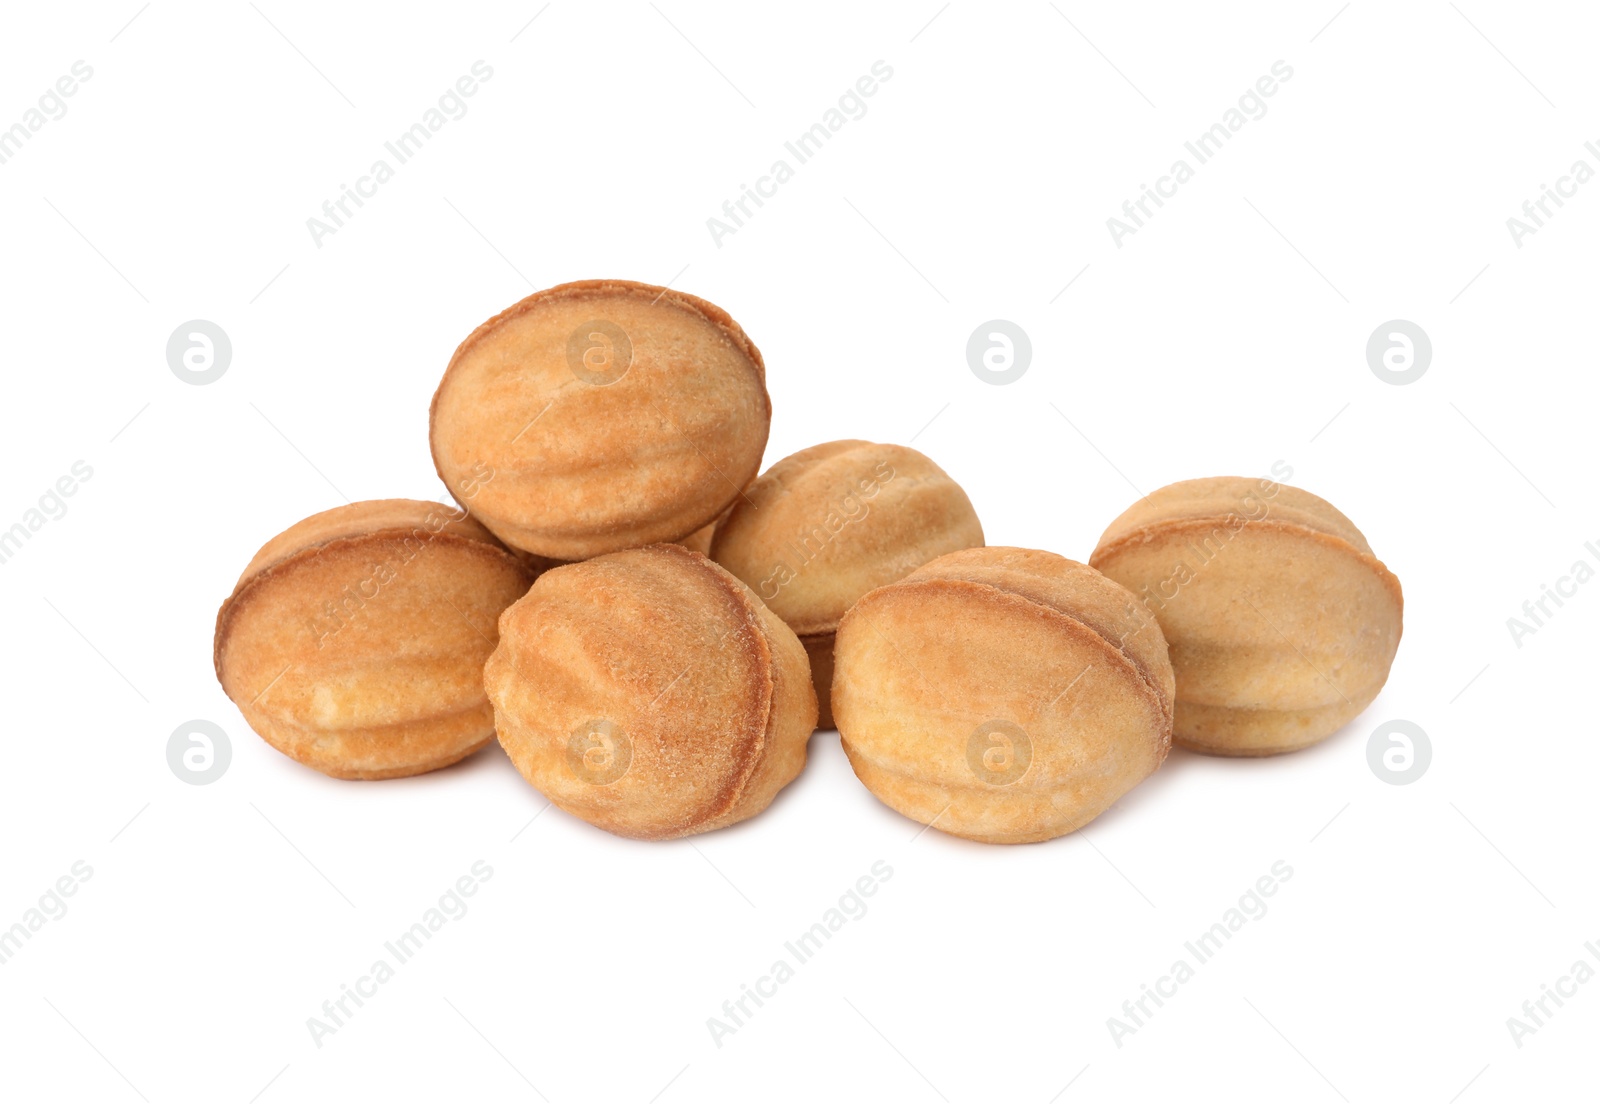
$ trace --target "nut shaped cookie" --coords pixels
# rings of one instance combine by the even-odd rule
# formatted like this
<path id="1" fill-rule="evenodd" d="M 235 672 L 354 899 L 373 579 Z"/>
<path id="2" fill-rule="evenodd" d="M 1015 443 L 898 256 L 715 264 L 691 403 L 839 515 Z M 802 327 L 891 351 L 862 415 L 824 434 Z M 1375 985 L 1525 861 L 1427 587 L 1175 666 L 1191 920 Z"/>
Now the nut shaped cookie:
<path id="1" fill-rule="evenodd" d="M 500 642 L 483 671 L 500 741 L 522 775 L 557 807 L 616 835 L 644 839 L 669 839 L 717 829 L 758 814 L 803 768 L 817 709 L 805 652 L 796 636 L 737 579 L 704 556 L 672 543 L 609 554 L 550 570 L 500 617 Z"/>
<path id="2" fill-rule="evenodd" d="M 943 555 L 898 581 L 870 592 L 849 610 L 838 629 L 832 703 L 844 748 L 858 777 L 881 801 L 903 815 L 957 836 L 990 843 L 1032 843 L 1067 834 L 1092 820 L 1161 764 L 1170 746 L 1174 680 L 1160 626 L 1133 594 L 1089 567 L 1043 551 L 993 546 Z"/>
<path id="3" fill-rule="evenodd" d="M 1302 749 L 1331 735 L 1367 708 L 1385 684 L 1401 637 L 1403 601 L 1399 579 L 1376 557 L 1359 529 L 1332 505 L 1310 493 L 1266 479 L 1223 477 L 1184 481 L 1161 488 L 1128 509 L 1106 529 L 1090 563 L 1140 596 L 1155 614 L 1168 640 L 1177 681 L 1174 740 L 1204 753 L 1241 756 L 1277 754 Z"/>
<path id="4" fill-rule="evenodd" d="M 716 529 L 710 556 L 751 587 L 800 637 L 809 654 L 819 699 L 819 726 L 833 726 L 829 702 L 835 633 L 847 609 L 870 590 L 900 579 L 941 554 L 984 545 L 983 530 L 970 501 L 960 486 L 926 456 L 907 447 L 846 439 L 798 451 L 773 465 L 734 503 Z"/>
<path id="5" fill-rule="evenodd" d="M 577 560 L 640 545 L 678 540 L 712 522 L 758 472 L 772 413 L 761 354 L 735 322 L 716 305 L 678 291 L 624 281 L 591 280 L 562 285 L 532 295 L 480 326 L 455 350 L 430 408 L 430 441 L 437 471 L 453 496 L 508 546 L 555 560 Z"/>
<path id="6" fill-rule="evenodd" d="M 462 511 L 436 503 L 396 499 L 354 503 L 310 516 L 271 540 L 252 559 L 217 615 L 213 657 L 218 680 L 253 729 L 280 752 L 333 777 L 371 780 L 413 775 L 450 765 L 486 745 L 493 737 L 492 711 L 481 686 L 481 667 L 493 648 L 499 612 L 525 592 L 537 573 Z"/>

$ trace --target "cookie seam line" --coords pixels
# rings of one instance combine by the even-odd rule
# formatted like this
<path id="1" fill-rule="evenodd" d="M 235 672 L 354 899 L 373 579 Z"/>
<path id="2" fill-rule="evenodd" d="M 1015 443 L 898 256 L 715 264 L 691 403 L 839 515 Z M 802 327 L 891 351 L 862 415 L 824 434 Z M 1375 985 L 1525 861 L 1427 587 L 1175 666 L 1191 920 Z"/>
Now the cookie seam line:
<path id="1" fill-rule="evenodd" d="M 410 535 L 415 528 L 385 528 L 380 530 L 338 537 L 300 547 L 290 554 L 263 567 L 237 584 L 218 610 L 213 649 L 214 668 L 220 684 L 222 680 L 222 666 L 226 639 L 238 612 L 250 594 L 276 577 L 295 569 L 326 551 L 354 547 L 378 540 L 385 544 L 393 544 L 403 537 Z M 518 569 L 526 576 L 534 574 L 508 548 L 482 539 L 441 531 L 431 535 L 426 541 L 431 543 L 441 541 L 467 548 L 477 547 L 496 556 L 498 560 Z"/>

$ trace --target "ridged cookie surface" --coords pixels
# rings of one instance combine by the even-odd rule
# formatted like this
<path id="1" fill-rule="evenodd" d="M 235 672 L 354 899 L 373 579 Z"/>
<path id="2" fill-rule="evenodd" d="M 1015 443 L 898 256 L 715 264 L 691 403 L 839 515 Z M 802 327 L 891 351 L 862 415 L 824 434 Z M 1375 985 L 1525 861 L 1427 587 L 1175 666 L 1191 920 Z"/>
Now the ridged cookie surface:
<path id="1" fill-rule="evenodd" d="M 1365 537 L 1345 515 L 1312 493 L 1268 480 L 1225 477 L 1185 481 L 1157 490 L 1119 516 L 1103 535 L 1090 563 L 1140 596 L 1155 614 L 1169 642 L 1178 687 L 1173 738 L 1184 746 L 1212 754 L 1263 755 L 1298 750 L 1328 737 L 1367 708 L 1385 683 L 1401 637 L 1403 604 L 1400 582 L 1373 553 Z"/>
<path id="2" fill-rule="evenodd" d="M 1162 763 L 1170 744 L 1174 682 L 1161 629 L 1135 596 L 1089 567 L 1048 552 L 992 546 L 944 555 L 899 581 L 871 592 L 848 611 L 837 633 L 833 690 L 834 714 L 846 752 L 861 781 L 886 804 L 911 818 L 959 836 L 997 844 L 1040 841 L 1071 832 L 1094 818 Z"/>
<path id="3" fill-rule="evenodd" d="M 686 293 L 628 281 L 594 280 L 561 285 L 532 295 L 477 328 L 457 349 L 433 398 L 429 437 L 438 474 L 459 502 L 509 546 L 552 559 L 575 560 L 645 544 L 676 540 L 711 523 L 758 472 L 772 414 L 761 353 L 721 308 Z"/>
<path id="4" fill-rule="evenodd" d="M 481 685 L 481 668 L 494 646 L 499 612 L 525 592 L 536 572 L 458 509 L 424 501 L 383 500 L 354 503 L 309 517 L 268 542 L 252 559 L 217 615 L 213 658 L 220 683 L 254 730 L 278 750 L 333 777 L 379 779 L 422 773 L 456 762 L 492 739 L 492 713 Z"/>
<path id="5" fill-rule="evenodd" d="M 483 672 L 501 743 L 523 776 L 558 807 L 614 834 L 663 840 L 716 829 L 759 813 L 802 769 L 817 710 L 806 655 L 797 637 L 739 581 L 709 559 L 677 545 L 665 544 L 611 554 L 551 570 L 500 618 L 500 643 Z"/>

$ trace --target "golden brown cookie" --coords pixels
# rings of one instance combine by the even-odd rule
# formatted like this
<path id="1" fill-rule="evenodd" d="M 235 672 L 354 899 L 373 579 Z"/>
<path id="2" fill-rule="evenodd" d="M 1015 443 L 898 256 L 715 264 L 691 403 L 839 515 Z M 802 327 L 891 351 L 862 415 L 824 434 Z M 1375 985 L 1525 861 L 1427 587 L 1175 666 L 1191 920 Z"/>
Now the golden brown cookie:
<path id="1" fill-rule="evenodd" d="M 1131 593 L 1089 567 L 1043 551 L 991 546 L 945 554 L 903 579 L 869 593 L 848 611 L 838 630 L 833 688 L 834 713 L 847 756 L 860 779 L 882 802 L 910 818 L 958 836 L 991 843 L 1036 842 L 1068 833 L 1089 822 L 1160 765 L 1170 746 L 1174 681 L 1160 627 Z"/>
<path id="2" fill-rule="evenodd" d="M 1330 736 L 1366 708 L 1385 684 L 1402 632 L 1402 593 L 1398 579 L 1376 558 L 1362 533 L 1332 505 L 1308 492 L 1264 479 L 1225 477 L 1184 481 L 1161 488 L 1128 509 L 1106 529 L 1090 563 L 1143 598 L 1161 624 L 1170 645 L 1178 689 L 1173 738 L 1180 744 L 1208 754 L 1263 755 L 1299 750 Z"/>
<path id="3" fill-rule="evenodd" d="M 486 745 L 493 736 L 492 711 L 483 692 L 480 669 L 495 645 L 499 612 L 525 592 L 537 573 L 459 509 L 431 502 L 395 499 L 354 503 L 310 516 L 271 540 L 254 556 L 217 615 L 213 657 L 219 681 L 253 729 L 281 752 L 328 775 L 349 779 L 380 779 L 418 774 L 452 764 Z"/>
<path id="4" fill-rule="evenodd" d="M 819 700 L 819 726 L 833 726 L 829 703 L 834 635 L 846 610 L 869 591 L 899 579 L 944 553 L 984 545 L 983 529 L 965 492 L 929 458 L 909 448 L 847 439 L 804 449 L 772 465 L 732 506 L 717 527 L 710 555 L 756 591 L 763 601 L 801 637 L 810 657 Z"/>
<path id="5" fill-rule="evenodd" d="M 711 560 L 677 545 L 661 544 L 602 556 L 551 570 L 500 618 L 500 643 L 483 671 L 501 743 L 523 776 L 561 809 L 620 836 L 666 840 L 711 830 L 757 815 L 802 769 L 817 710 L 805 652 L 796 636 L 739 581 Z"/>
<path id="6" fill-rule="evenodd" d="M 431 404 L 430 437 L 436 468 L 451 493 L 508 546 L 557 560 L 575 560 L 649 543 L 677 540 L 712 522 L 756 474 L 767 439 L 771 411 L 761 353 L 721 308 L 685 293 L 627 281 L 590 280 L 561 285 L 530 296 L 476 329 L 455 351 Z"/>

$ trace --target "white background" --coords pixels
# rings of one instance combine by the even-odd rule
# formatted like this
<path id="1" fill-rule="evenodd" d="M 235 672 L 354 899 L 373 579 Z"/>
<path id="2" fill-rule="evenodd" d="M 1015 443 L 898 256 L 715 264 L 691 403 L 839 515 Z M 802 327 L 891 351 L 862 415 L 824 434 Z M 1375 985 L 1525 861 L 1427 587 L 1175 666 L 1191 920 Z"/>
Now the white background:
<path id="1" fill-rule="evenodd" d="M 94 875 L 0 972 L 0 1098 L 17 1102 L 322 1104 L 348 1102 L 813 1103 L 825 1096 L 900 1103 L 1505 1103 L 1591 1094 L 1600 982 L 1589 983 L 1519 1048 L 1506 1023 L 1599 940 L 1592 687 L 1599 584 L 1588 584 L 1519 648 L 1505 623 L 1600 540 L 1592 490 L 1595 255 L 1600 183 L 1589 183 L 1519 248 L 1505 222 L 1600 139 L 1595 15 L 1572 5 L 1314 3 L 1309 5 L 865 4 L 517 3 L 395 11 L 276 1 L 10 6 L 1 29 L 0 125 L 11 125 L 79 58 L 94 75 L 1 171 L 5 361 L 0 530 L 82 459 L 94 475 L 0 572 L 8 727 L 0 799 L 0 927 L 11 925 L 79 859 Z M 766 353 L 775 413 L 767 460 L 840 436 L 911 442 L 951 472 L 978 506 L 989 540 L 1088 557 L 1101 529 L 1141 492 L 1190 476 L 1267 473 L 1276 460 L 1353 518 L 1406 588 L 1405 633 L 1388 687 L 1366 714 L 1299 756 L 1236 763 L 1181 752 L 1085 832 L 1034 847 L 985 847 L 917 830 L 856 783 L 831 732 L 816 735 L 807 772 L 759 819 L 697 840 L 642 845 L 544 808 L 495 746 L 450 771 L 384 784 L 337 783 L 288 761 L 251 734 L 211 673 L 213 614 L 256 547 L 294 520 L 353 498 L 445 498 L 426 449 L 426 405 L 453 347 L 479 322 L 537 288 L 590 276 L 669 282 L 728 308 Z M 456 920 L 319 1049 L 306 1025 L 480 858 L 495 872 Z M 894 77 L 739 233 L 715 246 L 705 224 L 881 58 Z M 1115 246 L 1105 224 L 1281 58 L 1294 77 L 1142 230 Z M 305 224 L 481 58 L 494 77 L 344 228 L 315 246 Z M 894 870 L 869 907 L 719 1048 L 706 1025 L 879 859 Z M 1115 1044 L 1106 1024 L 1280 859 L 1294 878 L 1136 1034 Z M 1403 388 L 1376 379 L 1363 352 L 1375 327 L 1396 317 L 1419 323 L 1435 347 L 1427 375 Z M 965 364 L 968 334 L 994 317 L 1027 329 L 1034 362 L 1015 385 L 986 385 Z M 196 388 L 167 368 L 167 336 L 196 317 L 224 327 L 235 352 L 222 380 Z M 168 770 L 167 736 L 191 718 L 216 721 L 233 740 L 227 775 L 197 788 Z M 1368 769 L 1368 736 L 1386 719 L 1415 721 L 1433 742 L 1426 775 L 1399 788 Z"/>

